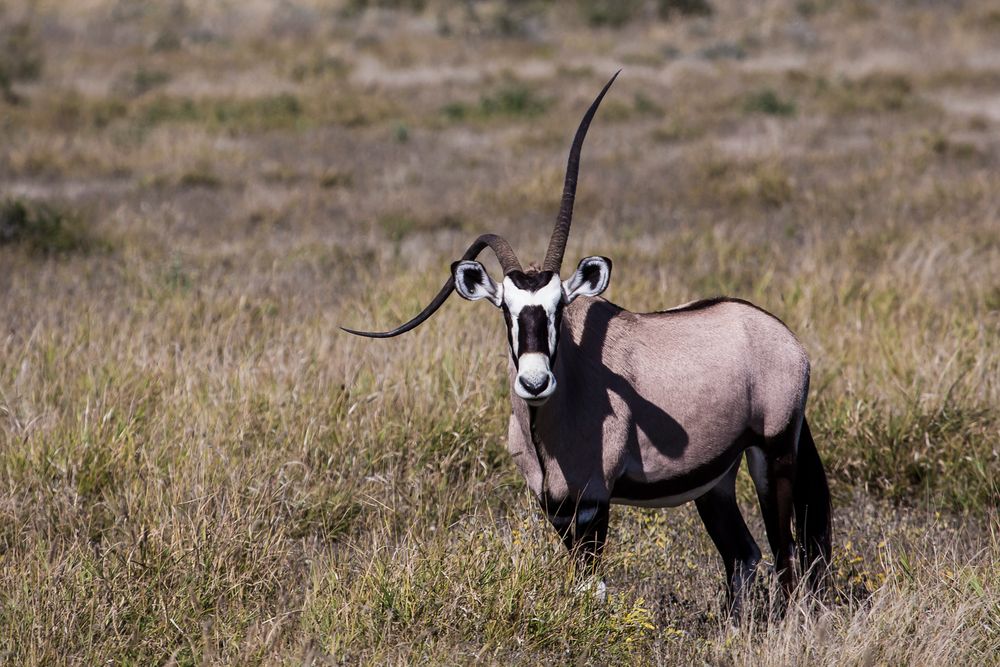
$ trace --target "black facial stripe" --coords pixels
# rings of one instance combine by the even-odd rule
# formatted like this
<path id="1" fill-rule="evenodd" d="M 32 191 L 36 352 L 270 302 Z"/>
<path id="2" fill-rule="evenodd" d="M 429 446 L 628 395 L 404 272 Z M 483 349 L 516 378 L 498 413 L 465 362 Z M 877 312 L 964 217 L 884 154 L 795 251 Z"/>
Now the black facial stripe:
<path id="1" fill-rule="evenodd" d="M 518 350 L 519 354 L 538 352 L 549 355 L 548 317 L 544 307 L 536 305 L 523 307 L 518 316 Z"/>
<path id="2" fill-rule="evenodd" d="M 550 351 L 550 363 L 554 366 L 559 347 L 559 337 L 561 329 L 561 322 L 563 313 L 564 303 L 561 299 L 557 304 L 553 319 L 553 324 L 555 331 L 555 349 Z"/>
<path id="3" fill-rule="evenodd" d="M 509 309 L 506 303 L 502 303 L 502 310 L 506 324 L 507 336 L 507 340 L 512 357 L 516 368 L 518 365 L 518 359 L 514 351 L 512 332 L 512 317 Z"/>

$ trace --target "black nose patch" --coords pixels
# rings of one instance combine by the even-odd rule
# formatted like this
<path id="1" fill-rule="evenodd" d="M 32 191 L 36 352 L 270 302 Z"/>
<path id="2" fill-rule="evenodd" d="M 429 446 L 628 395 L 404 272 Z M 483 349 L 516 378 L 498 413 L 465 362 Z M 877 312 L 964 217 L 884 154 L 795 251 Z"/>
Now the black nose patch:
<path id="1" fill-rule="evenodd" d="M 526 353 L 542 353 L 548 356 L 550 352 L 549 347 L 548 316 L 544 308 L 538 305 L 525 306 L 518 315 L 518 352 L 522 355 Z"/>
<path id="2" fill-rule="evenodd" d="M 522 387 L 529 393 L 536 396 L 545 390 L 550 383 L 549 376 L 546 375 L 537 382 L 521 377 L 518 380 Z"/>

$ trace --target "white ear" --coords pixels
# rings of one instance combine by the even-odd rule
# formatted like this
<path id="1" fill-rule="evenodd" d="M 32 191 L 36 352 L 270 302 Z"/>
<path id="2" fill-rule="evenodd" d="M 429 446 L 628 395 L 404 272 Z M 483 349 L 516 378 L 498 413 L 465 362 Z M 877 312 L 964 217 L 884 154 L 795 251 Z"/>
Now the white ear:
<path id="1" fill-rule="evenodd" d="M 612 264 L 611 260 L 605 257 L 593 256 L 582 259 L 576 270 L 570 278 L 563 282 L 563 291 L 567 304 L 580 296 L 596 296 L 604 292 L 609 283 Z"/>
<path id="2" fill-rule="evenodd" d="M 501 306 L 502 300 L 503 286 L 493 281 L 486 271 L 482 264 L 476 261 L 458 261 L 451 266 L 455 283 L 455 290 L 464 298 L 470 300 L 488 299 L 497 307 Z"/>

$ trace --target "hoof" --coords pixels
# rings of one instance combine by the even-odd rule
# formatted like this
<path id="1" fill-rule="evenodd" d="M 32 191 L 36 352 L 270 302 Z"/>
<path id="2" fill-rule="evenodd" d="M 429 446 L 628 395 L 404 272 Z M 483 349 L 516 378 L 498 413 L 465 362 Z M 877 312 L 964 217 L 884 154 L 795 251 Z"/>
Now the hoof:
<path id="1" fill-rule="evenodd" d="M 581 595 L 587 595 L 591 596 L 600 603 L 605 603 L 607 599 L 607 586 L 603 580 L 595 578 L 591 578 L 579 584 L 576 588 L 576 594 Z"/>

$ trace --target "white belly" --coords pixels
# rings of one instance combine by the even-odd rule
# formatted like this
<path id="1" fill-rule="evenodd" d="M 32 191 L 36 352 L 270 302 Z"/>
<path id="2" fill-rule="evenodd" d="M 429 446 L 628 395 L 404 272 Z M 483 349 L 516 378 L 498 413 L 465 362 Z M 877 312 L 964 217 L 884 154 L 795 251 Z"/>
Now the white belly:
<path id="1" fill-rule="evenodd" d="M 681 494 L 666 496 L 645 500 L 636 500 L 612 497 L 610 503 L 615 504 L 626 505 L 649 508 L 655 508 L 676 507 L 696 499 L 713 487 L 727 474 L 728 470 L 717 477 L 706 483 Z"/>

